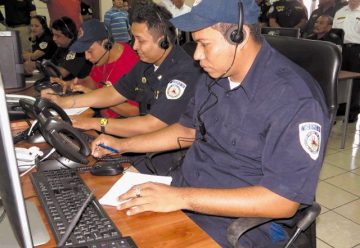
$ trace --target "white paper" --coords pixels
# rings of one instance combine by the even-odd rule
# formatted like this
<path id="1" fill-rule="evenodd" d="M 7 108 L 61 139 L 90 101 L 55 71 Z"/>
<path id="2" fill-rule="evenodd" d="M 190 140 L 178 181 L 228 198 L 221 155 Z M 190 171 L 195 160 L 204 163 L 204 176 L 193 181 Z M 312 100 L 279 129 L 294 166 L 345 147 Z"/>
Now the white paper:
<path id="1" fill-rule="evenodd" d="M 90 108 L 88 107 L 82 107 L 78 108 L 73 108 L 65 109 L 63 110 L 67 113 L 66 114 L 70 116 L 75 115 L 79 115 L 88 109 Z M 54 115 L 56 115 L 58 114 L 54 111 L 52 111 L 50 112 Z"/>
<path id="2" fill-rule="evenodd" d="M 147 182 L 151 182 L 162 183 L 167 185 L 171 185 L 170 184 L 172 180 L 172 177 L 166 176 L 157 176 L 138 173 L 130 172 L 129 171 L 124 173 L 124 174 L 112 187 L 99 201 L 102 205 L 117 206 L 120 202 L 117 197 L 126 192 L 132 187 L 135 185 L 141 184 Z"/>

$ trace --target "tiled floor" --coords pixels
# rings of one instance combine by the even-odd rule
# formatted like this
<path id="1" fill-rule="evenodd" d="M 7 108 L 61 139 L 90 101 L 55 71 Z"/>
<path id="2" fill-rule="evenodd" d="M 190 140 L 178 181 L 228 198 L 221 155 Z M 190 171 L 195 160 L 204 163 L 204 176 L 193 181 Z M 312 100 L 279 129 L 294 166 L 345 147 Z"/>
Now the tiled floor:
<path id="1" fill-rule="evenodd" d="M 317 248 L 360 248 L 360 149 L 354 148 L 352 146 L 354 138 L 355 128 L 355 123 L 349 124 L 349 126 L 345 149 L 340 149 L 341 131 L 341 121 L 338 121 L 336 125 L 333 127 L 323 167 L 320 176 L 320 180 L 318 186 L 316 198 L 322 207 L 322 211 L 320 215 L 317 219 Z"/>

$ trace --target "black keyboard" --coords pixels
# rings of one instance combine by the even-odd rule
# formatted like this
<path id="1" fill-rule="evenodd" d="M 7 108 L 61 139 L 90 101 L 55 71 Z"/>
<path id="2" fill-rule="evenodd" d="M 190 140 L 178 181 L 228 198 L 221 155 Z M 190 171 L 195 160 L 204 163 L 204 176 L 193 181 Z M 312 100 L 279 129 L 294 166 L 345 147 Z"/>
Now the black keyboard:
<path id="1" fill-rule="evenodd" d="M 78 172 L 73 169 L 64 169 L 62 170 L 57 170 L 36 172 L 31 175 L 31 180 L 39 199 L 57 243 L 58 244 L 65 232 L 71 221 L 87 198 L 91 192 L 79 176 Z M 123 237 L 97 200 L 93 199 L 85 209 L 69 238 L 65 244 L 65 247 L 81 247 L 102 248 L 104 247 L 133 248 L 137 247 L 131 237 Z"/>

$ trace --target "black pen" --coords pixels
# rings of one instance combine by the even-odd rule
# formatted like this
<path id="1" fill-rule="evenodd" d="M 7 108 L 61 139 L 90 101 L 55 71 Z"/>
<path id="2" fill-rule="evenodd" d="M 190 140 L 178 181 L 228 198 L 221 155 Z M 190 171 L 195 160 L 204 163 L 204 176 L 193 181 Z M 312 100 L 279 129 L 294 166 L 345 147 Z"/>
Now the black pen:
<path id="1" fill-rule="evenodd" d="M 69 237 L 76 225 L 85 209 L 89 203 L 92 199 L 94 195 L 95 190 L 93 190 L 88 196 L 87 198 L 70 223 L 61 239 L 58 244 L 58 247 L 62 247 L 66 244 L 65 243 Z"/>

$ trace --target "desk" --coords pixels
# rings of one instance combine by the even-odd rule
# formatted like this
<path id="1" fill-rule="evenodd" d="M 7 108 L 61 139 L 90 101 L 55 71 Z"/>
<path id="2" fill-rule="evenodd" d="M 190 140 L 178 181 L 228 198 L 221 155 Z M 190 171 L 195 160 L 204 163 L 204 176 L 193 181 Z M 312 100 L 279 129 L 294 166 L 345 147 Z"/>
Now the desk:
<path id="1" fill-rule="evenodd" d="M 346 82 L 348 85 L 346 93 L 346 107 L 343 125 L 342 137 L 341 142 L 340 148 L 344 150 L 346 137 L 348 126 L 348 119 L 350 111 L 350 107 L 352 92 L 352 88 L 354 79 L 359 78 L 360 78 L 360 73 L 356 72 L 344 71 L 340 71 L 338 78 L 339 80 L 339 85 L 341 81 L 342 82 Z"/>
<path id="2" fill-rule="evenodd" d="M 131 236 L 139 247 L 167 247 L 171 248 L 176 247 L 187 247 L 202 248 L 221 247 L 211 239 L 208 235 L 181 211 L 177 211 L 169 213 L 151 213 L 153 212 L 144 213 L 133 216 L 127 216 L 124 211 L 118 211 L 113 207 L 108 207 L 104 206 L 105 210 L 110 217 L 124 236 Z M 96 189 L 95 195 L 97 199 L 103 196 L 107 191 L 121 176 L 99 177 L 95 177 L 88 172 L 80 175 L 90 189 Z M 35 192 L 28 176 L 25 176 L 22 180 L 24 198 L 28 199 L 34 203 L 38 209 L 41 217 L 50 235 L 50 240 L 47 244 L 39 246 L 39 248 L 52 247 L 56 246 L 55 241 L 40 205 L 38 198 L 35 196 Z"/>
<path id="3" fill-rule="evenodd" d="M 104 206 L 105 211 L 113 221 L 121 233 L 125 236 L 131 236 L 139 247 L 160 247 L 164 248 L 183 247 L 204 248 L 221 247 L 213 240 L 197 225 L 181 211 L 176 211 L 168 213 L 157 213 L 149 212 L 140 214 L 133 216 L 127 216 L 124 211 L 118 211 L 113 207 Z M 56 247 L 55 240 L 51 232 L 51 230 L 31 182 L 28 174 L 21 179 L 24 198 L 34 203 L 38 210 L 42 220 L 45 225 L 50 237 L 50 241 L 46 244 L 37 247 L 41 248 Z M 81 177 L 90 189 L 96 189 L 95 196 L 99 200 L 121 176 L 104 176 L 102 177 L 92 176 L 89 172 L 81 173 Z M 13 131 L 19 131 L 25 127 L 19 124 L 14 126 Z M 90 157 L 90 164 L 94 162 L 94 158 Z M 46 146 L 46 144 L 42 144 L 38 146 Z M 24 143 L 20 146 L 26 146 Z"/>

